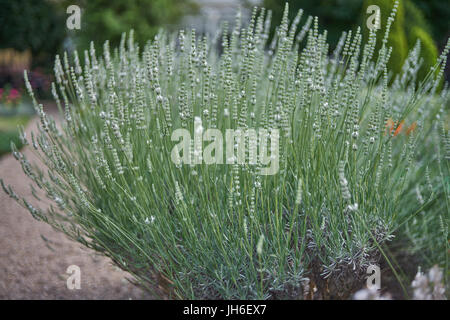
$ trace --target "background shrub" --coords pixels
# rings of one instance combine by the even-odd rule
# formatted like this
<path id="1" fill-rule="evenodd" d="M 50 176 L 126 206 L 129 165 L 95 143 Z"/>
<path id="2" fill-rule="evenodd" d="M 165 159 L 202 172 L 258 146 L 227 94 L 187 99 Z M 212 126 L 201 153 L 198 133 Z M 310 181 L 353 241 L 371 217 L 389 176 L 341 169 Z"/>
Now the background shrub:
<path id="1" fill-rule="evenodd" d="M 95 44 L 100 47 L 107 38 L 114 47 L 118 45 L 123 32 L 134 29 L 137 43 L 143 45 L 150 39 L 154 37 L 160 27 L 163 26 L 170 29 L 175 27 L 182 16 L 191 12 L 195 11 L 196 7 L 192 1 L 186 0 L 131 0 L 127 1 L 115 0 L 91 0 L 79 2 L 82 9 L 82 25 L 81 30 L 72 33 L 76 41 L 78 49 L 88 49 L 90 41 L 94 41 Z M 68 0 L 67 5 L 72 4 Z"/>
<path id="2" fill-rule="evenodd" d="M 24 51 L 29 48 L 33 56 L 33 65 L 44 65 L 53 60 L 55 55 L 60 48 L 65 35 L 65 11 L 61 11 L 53 1 L 41 0 L 16 0 L 12 1 L 4 0 L 0 0 L 0 48 L 12 48 L 20 51 Z"/>
<path id="3" fill-rule="evenodd" d="M 445 1 L 435 0 L 429 0 L 425 1 L 421 0 L 411 0 L 421 11 L 427 22 L 429 22 L 429 27 L 433 36 L 439 47 L 441 50 L 446 44 L 447 40 L 450 35 L 449 25 L 448 21 L 450 21 L 450 7 Z"/>

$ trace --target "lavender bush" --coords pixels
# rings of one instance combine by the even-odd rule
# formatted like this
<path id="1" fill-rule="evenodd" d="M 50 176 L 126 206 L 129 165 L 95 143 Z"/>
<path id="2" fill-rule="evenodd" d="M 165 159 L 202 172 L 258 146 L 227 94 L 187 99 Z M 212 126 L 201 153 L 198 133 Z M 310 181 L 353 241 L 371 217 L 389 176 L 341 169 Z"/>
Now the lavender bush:
<path id="1" fill-rule="evenodd" d="M 417 161 L 417 151 L 429 133 L 442 132 L 437 138 L 449 150 L 448 128 L 442 120 L 448 116 L 449 90 L 441 85 L 449 43 L 424 81 L 418 84 L 416 78 L 420 56 L 420 42 L 411 52 L 401 74 L 393 75 L 386 66 L 393 52 L 388 44 L 389 29 L 395 16 L 396 4 L 380 36 L 373 30 L 364 42 L 360 29 L 343 33 L 336 49 L 330 55 L 326 31 L 319 30 L 318 17 L 302 19 L 301 9 L 293 21 L 289 22 L 287 6 L 275 38 L 269 42 L 270 12 L 255 8 L 249 23 L 243 27 L 239 15 L 232 31 L 225 23 L 220 33 L 213 37 L 182 31 L 175 35 L 162 31 L 142 49 L 133 41 L 133 33 L 123 37 L 119 47 L 111 50 L 107 41 L 100 56 L 93 47 L 84 53 L 82 64 L 77 52 L 56 57 L 53 95 L 64 119 L 60 127 L 46 114 L 26 82 L 40 120 L 37 135 L 22 138 L 43 162 L 41 166 L 34 165 L 18 150 L 13 153 L 34 185 L 35 200 L 22 198 L 1 181 L 5 191 L 37 219 L 50 224 L 73 239 L 110 257 L 121 268 L 131 273 L 138 284 L 155 293 L 173 298 L 209 299 L 214 298 L 239 299 L 302 298 L 317 290 L 322 297 L 347 297 L 363 284 L 361 277 L 368 266 L 384 254 L 382 246 L 426 208 L 444 196 L 448 210 L 448 157 L 439 164 L 447 169 L 429 173 L 442 181 L 420 201 L 412 190 L 426 182 L 419 173 L 436 159 Z M 277 149 L 266 150 L 278 164 L 278 171 L 271 175 L 261 175 L 262 161 L 238 163 L 234 158 L 223 164 L 181 164 L 173 161 L 174 131 L 181 128 L 204 137 L 202 141 L 189 141 L 189 152 L 180 156 L 198 157 L 213 138 L 204 136 L 208 129 L 217 129 L 225 135 L 226 130 L 262 129 L 280 132 Z M 263 146 L 247 136 L 231 145 L 237 149 L 246 142 L 246 157 Z M 50 200 L 51 206 L 39 207 L 38 201 L 43 196 Z M 375 51 L 376 37 L 383 38 L 381 50 Z M 441 219 L 447 223 L 448 214 Z"/>

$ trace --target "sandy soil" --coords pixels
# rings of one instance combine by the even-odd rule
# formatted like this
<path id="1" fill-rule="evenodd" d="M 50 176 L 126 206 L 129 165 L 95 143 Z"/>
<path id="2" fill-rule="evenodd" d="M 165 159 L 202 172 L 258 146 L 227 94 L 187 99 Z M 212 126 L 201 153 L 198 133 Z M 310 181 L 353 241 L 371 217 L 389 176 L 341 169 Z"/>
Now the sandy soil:
<path id="1" fill-rule="evenodd" d="M 30 214 L 0 190 L 0 299 L 151 299 L 151 296 L 133 285 L 126 280 L 130 275 L 113 266 L 108 258 L 103 257 L 58 233 L 49 226 L 32 218 Z M 10 155 L 6 155 L 0 158 L 0 177 L 8 184 L 14 185 L 15 192 L 26 197 L 31 196 L 28 178 L 23 173 L 19 163 Z M 66 271 L 70 265 L 76 265 L 80 267 L 81 275 L 81 289 L 75 289 L 71 290 L 67 288 L 67 279 L 69 275 Z M 35 131 L 37 119 L 33 119 L 29 124 L 27 130 L 28 138 L 31 130 Z M 24 152 L 31 161 L 33 158 L 31 152 L 25 147 Z M 47 244 L 41 236 L 49 240 Z"/>

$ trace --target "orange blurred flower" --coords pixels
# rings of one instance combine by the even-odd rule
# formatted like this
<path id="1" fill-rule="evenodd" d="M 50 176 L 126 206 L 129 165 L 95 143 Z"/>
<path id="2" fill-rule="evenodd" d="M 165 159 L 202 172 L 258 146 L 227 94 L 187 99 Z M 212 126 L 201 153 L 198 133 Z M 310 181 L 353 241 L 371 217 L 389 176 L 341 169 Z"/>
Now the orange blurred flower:
<path id="1" fill-rule="evenodd" d="M 404 120 L 402 120 L 398 126 L 394 133 L 394 136 L 397 136 L 402 130 L 404 124 Z"/>
<path id="2" fill-rule="evenodd" d="M 393 134 L 393 136 L 396 136 L 402 132 L 405 122 L 404 120 L 400 121 L 400 122 L 392 120 L 393 119 L 389 118 L 386 123 L 386 133 L 384 134 Z M 414 122 L 405 130 L 405 134 L 408 135 L 412 133 L 416 128 L 418 123 Z"/>
<path id="3" fill-rule="evenodd" d="M 408 127 L 406 131 L 406 135 L 408 135 L 412 133 L 416 128 L 417 126 L 417 122 L 413 122 L 411 125 L 411 126 Z"/>

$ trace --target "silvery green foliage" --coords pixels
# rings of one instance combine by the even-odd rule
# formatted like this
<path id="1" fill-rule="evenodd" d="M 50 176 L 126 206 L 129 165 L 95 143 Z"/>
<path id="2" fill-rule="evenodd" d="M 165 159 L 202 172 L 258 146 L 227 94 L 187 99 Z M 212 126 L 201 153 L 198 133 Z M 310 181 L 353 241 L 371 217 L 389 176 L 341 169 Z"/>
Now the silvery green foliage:
<path id="1" fill-rule="evenodd" d="M 131 272 L 142 285 L 152 290 L 157 282 L 166 288 L 165 293 L 180 298 L 302 298 L 311 273 L 331 281 L 346 269 L 359 275 L 376 258 L 380 244 L 392 238 L 399 225 L 398 213 L 414 167 L 414 154 L 420 130 L 396 135 L 385 127 L 388 119 L 415 121 L 407 117 L 432 105 L 427 98 L 437 92 L 449 46 L 425 81 L 417 87 L 415 66 L 420 54 L 420 43 L 411 53 L 402 73 L 394 77 L 385 67 L 392 51 L 385 40 L 380 51 L 375 52 L 376 35 L 373 31 L 363 44 L 361 29 L 343 34 L 337 48 L 329 55 L 326 32 L 319 29 L 317 18 L 302 19 L 302 10 L 291 23 L 286 10 L 275 38 L 269 42 L 270 11 L 255 9 L 248 26 L 242 27 L 239 19 L 231 31 L 225 23 L 221 33 L 213 38 L 183 31 L 174 36 L 163 31 L 141 49 L 133 40 L 133 33 L 123 37 L 119 47 L 111 50 L 107 41 L 101 54 L 94 47 L 80 55 L 76 52 L 56 58 L 53 96 L 64 118 L 60 128 L 47 116 L 27 85 L 40 119 L 38 136 L 32 135 L 30 146 L 43 162 L 45 170 L 33 165 L 16 149 L 15 155 L 28 177 L 34 182 L 36 198 L 46 196 L 53 205 L 40 209 L 35 199 L 25 199 L 15 194 L 11 186 L 3 185 L 6 192 L 29 210 L 33 216 L 54 226 L 72 238 L 111 257 L 121 268 Z M 171 160 L 171 132 L 180 127 L 193 132 L 195 121 L 201 121 L 203 127 L 220 129 L 257 128 L 280 129 L 279 172 L 271 176 L 259 176 L 260 163 L 240 165 L 175 165 Z M 438 103 L 449 102 L 446 88 Z M 418 129 L 425 119 L 419 118 Z"/>

